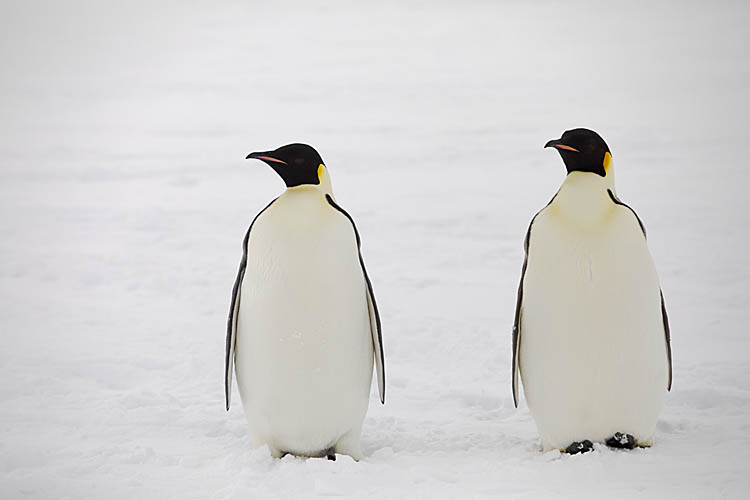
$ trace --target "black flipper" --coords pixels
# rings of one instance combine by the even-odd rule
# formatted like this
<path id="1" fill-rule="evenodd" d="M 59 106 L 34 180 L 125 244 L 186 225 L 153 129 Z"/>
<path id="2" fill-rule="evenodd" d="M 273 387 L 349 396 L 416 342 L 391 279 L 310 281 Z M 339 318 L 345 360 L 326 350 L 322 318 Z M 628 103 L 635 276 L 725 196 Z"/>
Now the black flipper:
<path id="1" fill-rule="evenodd" d="M 668 380 L 668 391 L 671 391 L 673 374 L 672 365 L 671 335 L 669 322 L 664 300 L 663 293 L 660 288 L 662 316 L 665 334 L 667 354 L 668 363 L 669 367 Z"/>
<path id="2" fill-rule="evenodd" d="M 668 365 L 668 391 L 671 391 L 673 375 L 671 344 L 671 336 L 669 323 L 662 290 L 660 288 L 661 307 L 666 346 Z M 644 238 L 648 238 L 645 227 L 638 215 L 630 206 L 624 203 L 615 196 L 611 189 L 607 189 L 608 193 L 612 201 L 616 204 L 624 207 L 630 210 L 635 217 L 644 235 Z"/>
<path id="3" fill-rule="evenodd" d="M 230 407 L 232 376 L 232 371 L 234 360 L 234 350 L 236 339 L 237 320 L 240 302 L 241 287 L 247 263 L 247 257 L 249 236 L 253 226 L 258 217 L 275 202 L 277 198 L 272 201 L 256 215 L 247 231 L 243 241 L 242 248 L 243 252 L 238 271 L 233 287 L 228 319 L 227 326 L 227 330 L 225 356 L 225 394 L 226 410 L 228 411 Z"/>
<path id="4" fill-rule="evenodd" d="M 512 373 L 511 378 L 514 406 L 518 408 L 518 384 L 520 336 L 521 332 L 521 315 L 523 296 L 523 287 L 525 275 L 527 269 L 530 239 L 532 226 L 537 216 L 552 203 L 557 195 L 557 192 L 544 208 L 535 214 L 530 223 L 527 230 L 524 241 L 524 249 L 525 255 L 522 267 L 520 280 L 518 288 L 517 297 L 512 334 Z"/>
<path id="5" fill-rule="evenodd" d="M 337 204 L 329 194 L 326 194 L 326 199 L 331 206 L 345 216 L 350 222 L 354 230 L 359 256 L 359 260 L 366 284 L 367 300 L 371 326 L 371 332 L 373 343 L 378 386 L 381 403 L 384 404 L 385 398 L 385 366 L 382 339 L 382 335 L 381 322 L 372 286 L 371 282 L 367 273 L 363 258 L 361 252 L 361 239 L 355 224 L 351 216 L 342 208 Z"/>

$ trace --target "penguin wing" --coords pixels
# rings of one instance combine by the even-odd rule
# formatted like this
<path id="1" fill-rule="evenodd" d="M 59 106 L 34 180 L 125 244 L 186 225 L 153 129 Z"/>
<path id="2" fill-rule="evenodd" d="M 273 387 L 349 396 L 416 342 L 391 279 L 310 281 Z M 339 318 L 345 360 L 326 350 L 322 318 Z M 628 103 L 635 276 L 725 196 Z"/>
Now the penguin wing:
<path id="1" fill-rule="evenodd" d="M 518 383 L 520 342 L 522 313 L 523 291 L 524 280 L 528 264 L 529 249 L 532 226 L 537 217 L 553 202 L 557 195 L 557 192 L 544 208 L 536 213 L 529 224 L 524 240 L 524 261 L 522 267 L 520 280 L 517 293 L 517 297 L 512 334 L 512 370 L 511 381 L 514 406 L 518 408 Z"/>
<path id="2" fill-rule="evenodd" d="M 234 364 L 237 326 L 241 295 L 241 289 L 247 263 L 248 245 L 249 237 L 253 226 L 262 213 L 270 207 L 278 198 L 272 201 L 255 216 L 248 229 L 243 240 L 242 249 L 243 251 L 237 275 L 233 286 L 227 326 L 225 354 L 225 396 L 226 410 L 228 411 L 230 407 L 233 368 Z"/>
<path id="3" fill-rule="evenodd" d="M 667 389 L 671 392 L 672 380 L 673 376 L 670 327 L 663 294 L 662 290 L 660 289 L 661 308 L 666 347 L 668 366 L 668 384 Z M 647 240 L 647 235 L 645 227 L 640 218 L 633 208 L 623 202 L 615 195 L 611 189 L 608 189 L 608 193 L 613 203 L 627 208 L 633 215 L 637 221 L 644 236 Z"/>
<path id="4" fill-rule="evenodd" d="M 669 325 L 668 317 L 665 305 L 663 293 L 660 288 L 662 318 L 663 320 L 667 353 L 667 357 L 669 370 L 668 377 L 668 383 L 667 390 L 671 391 L 672 382 L 673 374 L 672 363 L 671 340 L 670 326 Z"/>
<path id="5" fill-rule="evenodd" d="M 518 408 L 518 390 L 519 354 L 521 327 L 521 312 L 522 308 L 524 279 L 528 265 L 528 251 L 531 231 L 534 221 L 541 211 L 532 218 L 528 228 L 524 240 L 524 249 L 525 255 L 522 267 L 520 281 L 517 293 L 517 297 L 512 334 L 512 391 L 515 408 Z"/>
<path id="6" fill-rule="evenodd" d="M 354 230 L 359 256 L 359 260 L 366 285 L 366 292 L 368 311 L 370 322 L 370 329 L 373 343 L 378 387 L 381 403 L 384 404 L 385 398 L 385 366 L 382 336 L 381 322 L 373 290 L 372 284 L 367 273 L 363 258 L 361 252 L 361 239 L 355 224 L 351 216 L 333 200 L 329 194 L 326 194 L 326 199 L 331 206 L 346 217 L 350 222 Z"/>

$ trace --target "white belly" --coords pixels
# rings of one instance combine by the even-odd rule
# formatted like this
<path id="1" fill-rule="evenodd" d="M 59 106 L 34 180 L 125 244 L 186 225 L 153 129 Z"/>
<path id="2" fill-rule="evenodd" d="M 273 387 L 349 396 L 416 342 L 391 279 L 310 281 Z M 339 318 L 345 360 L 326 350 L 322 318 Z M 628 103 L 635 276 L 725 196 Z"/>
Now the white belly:
<path id="1" fill-rule="evenodd" d="M 544 449 L 564 448 L 573 442 L 587 439 L 601 442 L 617 432 L 630 433 L 642 444 L 650 443 L 667 387 L 667 361 L 658 278 L 644 238 L 628 210 L 610 203 L 600 219 L 583 223 L 562 216 L 559 207 L 553 204 L 538 216 L 532 227 L 528 266 L 524 282 L 520 366 L 526 400 L 537 425 Z"/>
<path id="2" fill-rule="evenodd" d="M 319 455 L 332 447 L 347 433 L 354 434 L 358 444 L 361 425 L 367 410 L 373 366 L 373 349 L 369 325 L 365 286 L 352 226 L 347 220 L 313 193 L 287 192 L 256 221 L 249 240 L 247 267 L 242 285 L 236 349 L 236 374 L 241 397 L 255 445 L 267 444 L 273 450 L 301 455 Z"/>

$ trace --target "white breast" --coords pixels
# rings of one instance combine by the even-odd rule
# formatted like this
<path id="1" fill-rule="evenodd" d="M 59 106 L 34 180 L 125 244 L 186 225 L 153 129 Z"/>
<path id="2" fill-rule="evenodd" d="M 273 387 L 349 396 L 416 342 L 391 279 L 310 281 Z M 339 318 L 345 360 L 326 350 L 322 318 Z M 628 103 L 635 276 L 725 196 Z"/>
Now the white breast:
<path id="1" fill-rule="evenodd" d="M 318 189 L 295 188 L 287 191 L 258 218 L 250 234 L 247 267 L 242 285 L 236 349 L 236 373 L 241 396 L 255 444 L 268 444 L 272 449 L 303 455 L 315 454 L 330 448 L 346 433 L 356 433 L 357 444 L 362 421 L 367 409 L 373 363 L 373 349 L 369 326 L 364 277 L 360 266 L 354 231 L 349 221 L 330 206 Z"/>
<path id="2" fill-rule="evenodd" d="M 553 202 L 538 215 L 532 226 L 524 291 L 521 325 L 520 368 L 527 402 L 536 422 L 545 449 L 566 448 L 571 442 L 584 440 L 602 441 L 618 432 L 630 433 L 644 445 L 651 440 L 667 386 L 667 359 L 658 278 L 642 232 L 634 215 L 629 209 L 615 204 L 609 197 L 605 180 L 593 174 L 575 172 L 570 174 Z"/>

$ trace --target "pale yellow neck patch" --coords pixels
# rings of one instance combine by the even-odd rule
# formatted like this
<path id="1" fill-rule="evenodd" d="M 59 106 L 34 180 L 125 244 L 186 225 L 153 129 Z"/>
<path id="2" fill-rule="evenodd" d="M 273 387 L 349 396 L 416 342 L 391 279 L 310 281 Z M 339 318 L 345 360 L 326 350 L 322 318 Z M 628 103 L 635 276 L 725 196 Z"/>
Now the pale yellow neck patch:
<path id="1" fill-rule="evenodd" d="M 331 181 L 329 173 L 327 167 L 321 163 L 318 167 L 317 173 L 319 181 L 317 188 L 323 192 L 329 194 L 333 196 Z"/>

